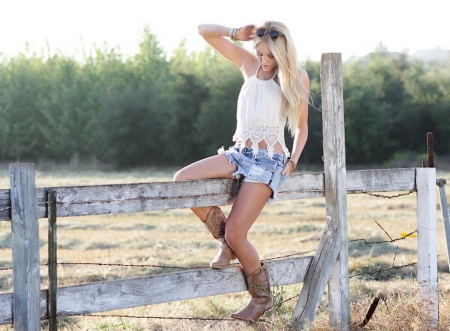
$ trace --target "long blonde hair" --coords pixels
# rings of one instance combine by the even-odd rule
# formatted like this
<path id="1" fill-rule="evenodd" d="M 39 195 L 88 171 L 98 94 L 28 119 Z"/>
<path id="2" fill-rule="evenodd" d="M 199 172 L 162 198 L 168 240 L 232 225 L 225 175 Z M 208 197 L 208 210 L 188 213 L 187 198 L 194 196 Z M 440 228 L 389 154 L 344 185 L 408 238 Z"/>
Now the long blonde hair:
<path id="1" fill-rule="evenodd" d="M 254 49 L 262 41 L 266 42 L 278 65 L 278 73 L 281 89 L 284 97 L 283 106 L 281 110 L 281 115 L 287 118 L 287 127 L 293 136 L 298 126 L 303 103 L 307 100 L 306 91 L 301 82 L 299 67 L 297 63 L 297 53 L 289 31 L 286 25 L 280 22 L 274 21 L 266 21 L 256 28 L 265 28 L 267 32 L 264 36 L 258 37 L 255 33 L 254 40 Z M 277 38 L 273 40 L 268 32 L 272 30 L 276 30 L 282 34 Z"/>

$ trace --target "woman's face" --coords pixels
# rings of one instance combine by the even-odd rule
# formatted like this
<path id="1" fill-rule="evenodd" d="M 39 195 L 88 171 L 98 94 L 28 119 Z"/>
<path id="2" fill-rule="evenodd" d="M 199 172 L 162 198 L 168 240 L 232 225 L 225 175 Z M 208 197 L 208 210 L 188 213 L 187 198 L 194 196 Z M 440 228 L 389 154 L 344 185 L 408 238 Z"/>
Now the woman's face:
<path id="1" fill-rule="evenodd" d="M 263 70 L 267 72 L 269 72 L 273 71 L 277 67 L 277 63 L 266 42 L 262 41 L 256 46 L 256 53 L 257 57 L 261 64 Z"/>

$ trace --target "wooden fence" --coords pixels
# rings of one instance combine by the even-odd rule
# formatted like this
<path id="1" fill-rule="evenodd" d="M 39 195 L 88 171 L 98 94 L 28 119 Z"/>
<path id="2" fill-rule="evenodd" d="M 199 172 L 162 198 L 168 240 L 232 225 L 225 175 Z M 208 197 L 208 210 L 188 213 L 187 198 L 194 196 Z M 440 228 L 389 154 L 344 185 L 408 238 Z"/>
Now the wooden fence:
<path id="1" fill-rule="evenodd" d="M 434 168 L 421 168 L 345 171 L 345 139 L 343 127 L 342 79 L 340 54 L 323 54 L 321 67 L 322 85 L 324 144 L 324 173 L 293 174 L 279 192 L 279 200 L 291 200 L 326 196 L 326 223 L 322 238 L 314 256 L 309 256 L 268 262 L 273 286 L 304 282 L 291 322 L 300 329 L 311 324 L 314 319 L 316 308 L 328 283 L 330 321 L 331 327 L 349 331 L 348 259 L 347 254 L 347 194 L 379 192 L 417 191 L 418 251 L 418 272 L 419 292 L 422 299 L 427 301 L 434 326 L 438 320 L 437 264 L 436 241 L 436 173 Z M 14 323 L 15 330 L 40 330 L 40 318 L 48 317 L 49 309 L 48 290 L 40 290 L 40 259 L 39 255 L 38 218 L 48 217 L 48 191 L 56 191 L 57 217 L 129 213 L 156 210 L 218 205 L 225 205 L 232 202 L 239 189 L 238 182 L 226 179 L 191 181 L 69 187 L 35 188 L 34 166 L 30 164 L 12 164 L 10 168 L 11 184 L 10 189 L 0 190 L 0 220 L 11 220 L 12 226 L 13 292 L 0 295 L 0 324 Z M 62 287 L 57 288 L 57 312 L 61 315 L 79 315 L 236 292 L 247 290 L 245 279 L 242 269 L 230 267 L 222 270 L 202 269 L 136 278 Z"/>

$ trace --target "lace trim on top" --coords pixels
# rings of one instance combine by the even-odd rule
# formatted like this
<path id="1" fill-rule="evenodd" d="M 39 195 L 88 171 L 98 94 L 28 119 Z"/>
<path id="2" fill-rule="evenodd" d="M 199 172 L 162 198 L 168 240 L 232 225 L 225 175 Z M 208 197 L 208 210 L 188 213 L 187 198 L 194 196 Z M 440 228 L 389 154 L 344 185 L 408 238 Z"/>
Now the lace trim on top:
<path id="1" fill-rule="evenodd" d="M 272 158 L 275 150 L 274 146 L 278 141 L 282 147 L 284 154 L 288 157 L 290 156 L 289 149 L 285 146 L 284 135 L 284 129 L 286 122 L 286 118 L 283 118 L 279 115 L 283 99 L 281 89 L 277 83 L 273 79 L 267 80 L 261 80 L 257 78 L 256 74 L 244 82 L 238 99 L 237 120 L 237 128 L 232 140 L 237 143 L 241 150 L 245 147 L 247 140 L 251 140 L 254 157 L 256 157 L 259 147 L 259 142 L 265 141 L 267 145 L 268 156 Z"/>

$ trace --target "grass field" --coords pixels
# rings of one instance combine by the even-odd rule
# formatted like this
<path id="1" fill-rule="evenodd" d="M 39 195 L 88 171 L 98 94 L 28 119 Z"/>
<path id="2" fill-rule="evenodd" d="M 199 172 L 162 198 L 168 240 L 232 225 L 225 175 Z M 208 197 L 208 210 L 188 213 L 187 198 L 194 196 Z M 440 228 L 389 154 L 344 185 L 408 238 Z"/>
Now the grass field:
<path id="1" fill-rule="evenodd" d="M 217 245 L 199 220 L 188 210 L 182 209 L 128 214 L 62 218 L 58 219 L 58 262 L 88 262 L 167 265 L 187 267 L 208 266 L 217 249 Z M 350 279 L 352 330 L 358 330 L 375 294 L 381 292 L 388 298 L 381 304 L 364 330 L 416 330 L 420 323 L 420 308 L 416 303 L 416 267 L 407 267 L 378 274 L 357 276 Z M 257 249 L 262 260 L 315 249 L 320 239 L 325 222 L 325 204 L 323 198 L 276 202 L 265 208 L 250 232 L 250 239 Z M 384 199 L 361 194 L 348 196 L 349 239 L 365 239 L 369 241 L 390 240 L 382 228 L 393 238 L 397 238 L 416 229 L 416 194 L 392 199 Z M 60 330 L 289 330 L 288 322 L 296 301 L 294 298 L 267 314 L 262 322 L 253 327 L 234 321 L 173 320 L 107 317 L 80 317 L 60 318 Z M 190 317 L 227 319 L 230 312 L 240 309 L 248 300 L 247 293 L 238 293 L 104 313 L 139 316 Z M 395 257 L 396 267 L 417 261 L 417 242 L 414 237 L 394 242 L 367 246 L 362 240 L 349 243 L 349 267 L 351 275 L 372 272 L 392 266 Z M 71 171 L 36 171 L 36 182 L 38 187 L 162 181 L 170 181 L 175 170 L 143 169 L 129 172 Z M 58 270 L 59 286 L 128 278 L 167 272 L 158 268 L 67 265 L 59 265 Z M 446 249 L 440 213 L 438 209 L 438 256 L 441 330 L 450 330 L 450 288 Z M 0 222 L 0 268 L 11 267 L 11 231 L 9 222 Z M 312 330 L 328 330 L 327 300 L 325 295 L 318 309 Z M 287 299 L 299 294 L 302 284 L 272 288 L 277 299 Z M 47 257 L 47 220 L 40 219 L 41 262 L 45 264 Z M 12 292 L 11 270 L 0 271 L 0 293 Z M 0 188 L 9 188 L 8 166 L 0 168 Z M 47 271 L 45 267 L 41 268 L 42 288 L 47 288 Z M 450 183 L 450 172 L 438 172 L 438 178 L 446 178 Z M 0 330 L 12 330 L 11 325 L 4 325 Z M 450 188 L 447 184 L 447 200 L 450 201 Z M 224 206 L 224 212 L 228 213 L 231 206 Z M 46 322 L 42 322 L 42 329 L 46 329 Z"/>

